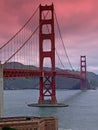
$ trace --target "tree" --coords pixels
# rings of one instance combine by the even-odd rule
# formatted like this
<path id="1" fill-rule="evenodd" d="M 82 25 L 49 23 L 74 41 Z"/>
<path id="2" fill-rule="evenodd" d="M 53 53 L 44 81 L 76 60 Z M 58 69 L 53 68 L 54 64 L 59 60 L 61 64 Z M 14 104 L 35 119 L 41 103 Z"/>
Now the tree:
<path id="1" fill-rule="evenodd" d="M 5 126 L 1 129 L 4 130 L 17 130 L 17 129 L 9 127 L 10 126 Z"/>

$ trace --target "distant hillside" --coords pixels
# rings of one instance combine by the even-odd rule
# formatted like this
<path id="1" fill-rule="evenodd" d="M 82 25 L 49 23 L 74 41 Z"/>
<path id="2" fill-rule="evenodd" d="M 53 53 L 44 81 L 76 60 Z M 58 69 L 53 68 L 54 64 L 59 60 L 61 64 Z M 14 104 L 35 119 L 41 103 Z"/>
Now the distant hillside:
<path id="1" fill-rule="evenodd" d="M 37 78 L 32 78 L 34 77 L 30 78 L 25 77 L 23 78 L 5 78 L 4 81 L 4 89 L 6 90 L 11 89 L 9 90 L 24 89 L 34 89 L 32 88 L 38 89 L 38 87 L 39 79 Z M 56 88 L 59 89 L 79 89 L 80 85 L 80 81 L 77 79 L 72 79 L 64 77 L 57 77 L 56 80 Z M 28 68 L 35 70 L 38 68 L 34 66 L 29 66 L 21 64 L 21 63 L 16 62 L 12 62 L 10 63 L 6 63 L 8 64 L 4 65 L 4 68 L 10 68 L 25 69 L 30 69 Z M 90 87 L 94 88 L 98 87 L 98 75 L 95 74 L 91 72 L 88 72 L 88 77 L 90 85 Z M 51 69 L 46 67 L 45 70 L 49 70 Z M 80 73 L 75 71 L 73 72 L 71 73 Z M 72 72 L 69 70 L 63 70 L 64 71 L 68 71 Z M 62 69 L 57 68 L 57 70 L 61 70 Z"/>

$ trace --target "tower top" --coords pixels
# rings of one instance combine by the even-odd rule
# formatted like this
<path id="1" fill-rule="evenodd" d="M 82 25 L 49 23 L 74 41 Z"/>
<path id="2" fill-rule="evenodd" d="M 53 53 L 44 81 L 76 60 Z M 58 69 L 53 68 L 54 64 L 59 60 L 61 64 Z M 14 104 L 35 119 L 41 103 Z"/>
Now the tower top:
<path id="1" fill-rule="evenodd" d="M 53 2 L 51 5 L 47 5 L 47 4 L 44 6 L 40 4 L 39 6 L 41 10 L 52 10 L 54 7 Z"/>

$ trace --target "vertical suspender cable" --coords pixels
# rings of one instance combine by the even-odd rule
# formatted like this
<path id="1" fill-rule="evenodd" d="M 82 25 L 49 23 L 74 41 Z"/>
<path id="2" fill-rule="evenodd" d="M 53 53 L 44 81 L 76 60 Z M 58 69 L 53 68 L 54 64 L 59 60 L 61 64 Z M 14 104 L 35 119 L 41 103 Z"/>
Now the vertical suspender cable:
<path id="1" fill-rule="evenodd" d="M 70 66 L 73 71 L 73 68 L 68 56 L 64 43 L 64 41 L 63 41 L 60 29 L 57 18 L 56 13 L 54 13 L 55 15 L 55 17 L 58 29 L 59 33 L 62 43 L 66 56 L 68 60 Z"/>
<path id="2" fill-rule="evenodd" d="M 37 8 L 30 18 L 28 20 L 22 27 L 21 29 L 20 27 L 20 30 L 7 42 L 1 47 L 0 48 L 1 49 L 7 45 L 8 43 L 9 45 L 9 42 L 13 40 L 24 28 L 30 21 L 34 16 L 36 13 L 39 7 L 37 7 Z"/>

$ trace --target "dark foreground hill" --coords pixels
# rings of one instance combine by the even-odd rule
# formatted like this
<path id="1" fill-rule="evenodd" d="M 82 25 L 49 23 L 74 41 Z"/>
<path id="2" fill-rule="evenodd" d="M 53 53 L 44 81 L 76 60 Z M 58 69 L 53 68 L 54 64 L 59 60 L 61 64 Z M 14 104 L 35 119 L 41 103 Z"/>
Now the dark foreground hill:
<path id="1" fill-rule="evenodd" d="M 4 89 L 7 90 L 25 89 L 38 89 L 39 85 L 38 87 L 39 79 L 37 78 L 32 78 L 34 77 L 28 78 L 29 77 L 25 77 L 23 78 L 5 78 L 4 81 Z M 77 79 L 68 78 L 64 77 L 57 77 L 56 80 L 56 88 L 59 89 L 79 89 L 80 87 L 80 81 Z M 87 73 L 90 85 L 90 87 L 95 89 L 96 87 L 97 89 L 98 83 L 98 75 L 94 74 L 96 73 L 89 72 Z M 11 63 L 7 63 L 4 67 L 4 68 L 8 68 L 12 67 L 20 69 L 22 68 L 26 69 L 30 68 L 32 69 L 36 69 L 38 68 L 34 66 L 30 66 L 24 65 L 20 63 L 15 62 L 13 63 L 12 61 Z M 73 73 L 80 73 L 75 71 L 74 71 Z M 49 70 L 49 68 L 44 68 L 47 70 Z M 67 71 L 69 70 L 65 70 L 63 71 Z M 59 67 L 58 70 L 60 70 Z"/>

